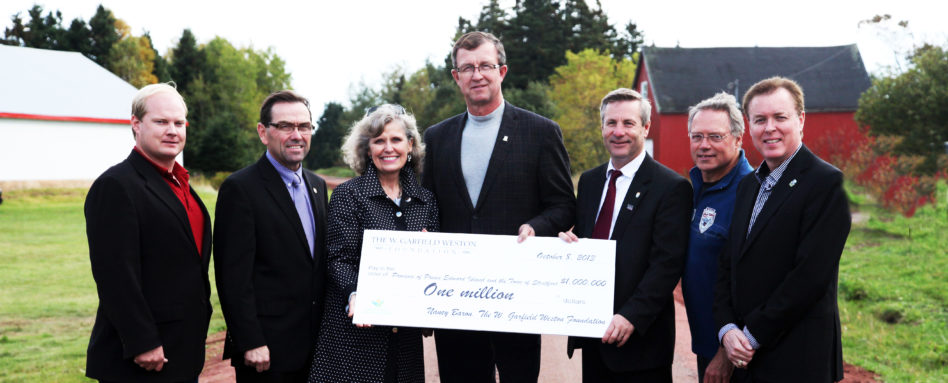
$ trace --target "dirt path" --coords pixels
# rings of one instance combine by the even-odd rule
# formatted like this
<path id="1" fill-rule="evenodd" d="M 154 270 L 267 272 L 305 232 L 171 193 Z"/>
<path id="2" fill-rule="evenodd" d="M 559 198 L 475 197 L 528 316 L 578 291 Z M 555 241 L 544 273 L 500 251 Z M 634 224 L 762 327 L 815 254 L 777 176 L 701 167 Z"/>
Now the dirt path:
<path id="1" fill-rule="evenodd" d="M 572 359 L 566 357 L 566 336 L 542 335 L 540 383 L 566 383 L 581 382 L 581 350 L 577 350 Z M 673 379 L 675 383 L 697 383 L 697 372 L 695 356 L 691 351 L 690 332 L 679 288 L 675 291 L 676 325 L 676 341 L 673 365 Z M 228 361 L 221 361 L 224 333 L 218 333 L 208 338 L 207 362 L 199 380 L 200 383 L 227 383 L 234 382 L 234 372 Z M 424 342 L 425 352 L 425 365 L 426 383 L 440 383 L 437 366 L 437 360 L 433 338 L 426 338 Z M 876 383 L 879 376 L 858 367 L 846 364 L 844 383 Z"/>

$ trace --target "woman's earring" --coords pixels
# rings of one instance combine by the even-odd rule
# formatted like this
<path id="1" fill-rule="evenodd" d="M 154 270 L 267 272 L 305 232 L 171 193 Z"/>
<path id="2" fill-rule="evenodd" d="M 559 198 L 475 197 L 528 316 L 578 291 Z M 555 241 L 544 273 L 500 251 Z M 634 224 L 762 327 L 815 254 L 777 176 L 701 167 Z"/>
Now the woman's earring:
<path id="1" fill-rule="evenodd" d="M 409 153 L 407 157 L 407 161 L 410 162 L 411 162 L 412 158 L 412 155 Z"/>

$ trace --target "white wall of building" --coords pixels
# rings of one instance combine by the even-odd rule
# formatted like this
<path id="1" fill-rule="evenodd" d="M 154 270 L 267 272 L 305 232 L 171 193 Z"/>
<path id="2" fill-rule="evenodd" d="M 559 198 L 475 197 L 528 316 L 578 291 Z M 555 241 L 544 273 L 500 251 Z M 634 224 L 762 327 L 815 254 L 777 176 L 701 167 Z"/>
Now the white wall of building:
<path id="1" fill-rule="evenodd" d="M 51 121 L 0 118 L 0 181 L 53 180 L 93 180 L 110 167 L 125 159 L 135 145 L 130 125 L 95 123 Z"/>

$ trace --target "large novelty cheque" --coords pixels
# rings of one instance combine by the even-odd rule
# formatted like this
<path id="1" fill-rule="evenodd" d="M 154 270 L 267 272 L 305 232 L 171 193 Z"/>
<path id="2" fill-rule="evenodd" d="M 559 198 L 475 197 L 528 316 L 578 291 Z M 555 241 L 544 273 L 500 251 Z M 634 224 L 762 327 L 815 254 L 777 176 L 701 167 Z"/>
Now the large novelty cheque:
<path id="1" fill-rule="evenodd" d="M 558 238 L 531 237 L 518 244 L 516 236 L 366 230 L 363 238 L 354 323 L 429 328 L 444 328 L 597 337 L 602 337 L 613 316 L 615 241 L 582 239 L 575 243 L 567 243 Z"/>

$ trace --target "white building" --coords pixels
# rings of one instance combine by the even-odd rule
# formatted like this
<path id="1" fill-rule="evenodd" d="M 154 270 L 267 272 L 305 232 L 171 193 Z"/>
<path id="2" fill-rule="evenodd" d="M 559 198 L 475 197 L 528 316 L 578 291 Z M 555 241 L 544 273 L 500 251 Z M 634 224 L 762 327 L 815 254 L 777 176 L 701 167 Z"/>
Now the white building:
<path id="1" fill-rule="evenodd" d="M 137 89 L 79 53 L 0 45 L 0 184 L 23 181 L 40 181 L 93 180 L 108 168 L 125 159 L 135 144 L 130 125 L 131 101 Z"/>

